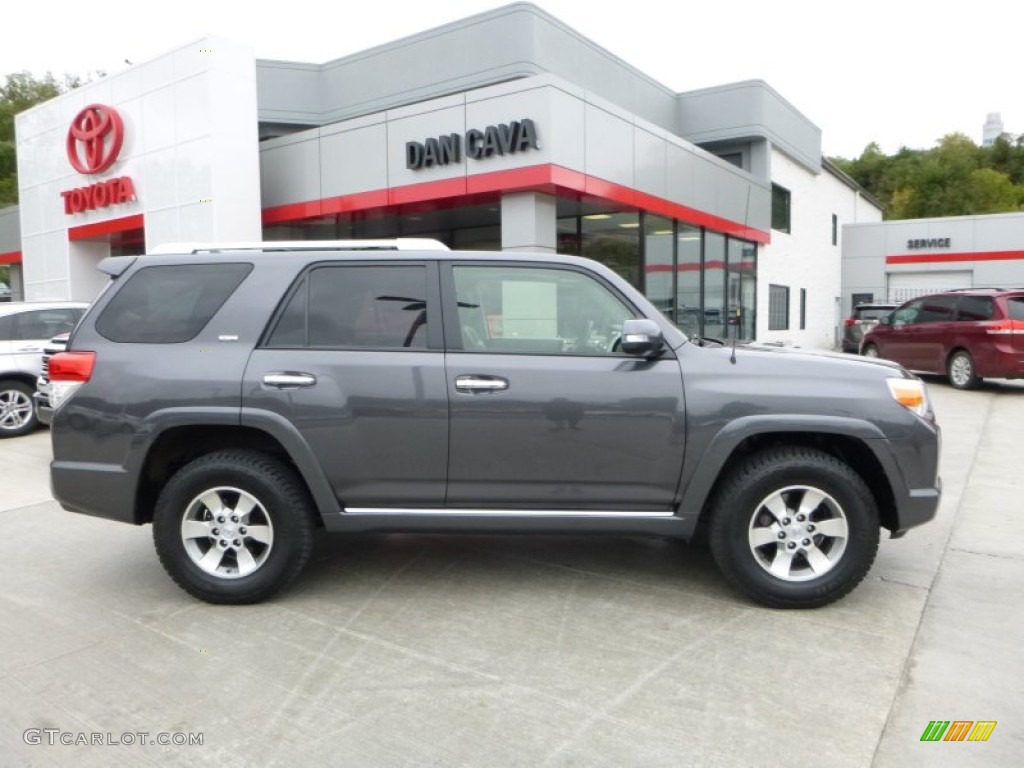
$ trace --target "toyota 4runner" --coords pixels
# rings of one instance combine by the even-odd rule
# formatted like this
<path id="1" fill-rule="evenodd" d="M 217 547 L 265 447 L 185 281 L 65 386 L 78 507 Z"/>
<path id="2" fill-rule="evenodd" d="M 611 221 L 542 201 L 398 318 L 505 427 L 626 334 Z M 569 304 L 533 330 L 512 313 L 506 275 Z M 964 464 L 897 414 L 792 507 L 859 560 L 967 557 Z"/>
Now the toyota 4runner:
<path id="1" fill-rule="evenodd" d="M 189 248 L 187 253 L 108 258 L 99 267 L 113 278 L 72 335 L 67 350 L 49 360 L 54 495 L 66 509 L 135 524 L 152 523 L 157 554 L 172 578 L 195 597 L 220 604 L 261 601 L 296 577 L 309 558 L 315 528 L 341 532 L 607 532 L 691 538 L 700 524 L 724 577 L 754 600 L 774 607 L 816 607 L 845 596 L 870 571 L 882 527 L 896 536 L 933 518 L 939 499 L 939 432 L 923 383 L 896 364 L 785 350 L 702 345 L 689 339 L 614 271 L 586 259 L 542 254 L 451 252 L 436 242 L 394 241 L 357 243 L 277 243 Z"/>

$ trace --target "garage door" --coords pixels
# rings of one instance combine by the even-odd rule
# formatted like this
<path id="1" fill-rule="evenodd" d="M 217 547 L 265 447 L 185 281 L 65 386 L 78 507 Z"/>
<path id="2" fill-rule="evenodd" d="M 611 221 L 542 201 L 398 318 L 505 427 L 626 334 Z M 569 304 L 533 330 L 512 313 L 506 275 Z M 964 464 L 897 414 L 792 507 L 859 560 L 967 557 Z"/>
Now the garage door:
<path id="1" fill-rule="evenodd" d="M 971 270 L 959 271 L 900 272 L 888 274 L 888 297 L 891 302 L 903 302 L 918 296 L 939 292 L 955 288 L 968 288 L 973 286 L 973 274 Z"/>

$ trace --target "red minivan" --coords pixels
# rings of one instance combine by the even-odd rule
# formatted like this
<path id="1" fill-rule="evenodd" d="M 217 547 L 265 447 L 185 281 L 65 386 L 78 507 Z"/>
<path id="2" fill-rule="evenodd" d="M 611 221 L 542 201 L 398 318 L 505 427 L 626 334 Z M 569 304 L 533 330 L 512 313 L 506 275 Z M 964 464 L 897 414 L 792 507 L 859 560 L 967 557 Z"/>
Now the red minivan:
<path id="1" fill-rule="evenodd" d="M 998 289 L 974 288 L 953 291 L 916 298 L 903 304 L 866 333 L 861 343 L 861 354 L 895 360 L 911 370 L 946 374 L 954 388 L 969 389 L 976 387 L 983 378 L 1024 378 L 1024 289 Z"/>

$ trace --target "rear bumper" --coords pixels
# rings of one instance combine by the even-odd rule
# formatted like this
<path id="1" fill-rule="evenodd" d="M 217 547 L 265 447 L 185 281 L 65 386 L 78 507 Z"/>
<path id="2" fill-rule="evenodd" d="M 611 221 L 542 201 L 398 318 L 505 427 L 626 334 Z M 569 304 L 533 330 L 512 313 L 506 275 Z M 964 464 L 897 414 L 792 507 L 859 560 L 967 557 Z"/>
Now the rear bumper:
<path id="1" fill-rule="evenodd" d="M 118 465 L 84 462 L 52 461 L 50 468 L 51 490 L 54 497 L 66 510 L 123 522 L 135 524 L 134 511 L 135 484 L 132 475 L 123 467 Z"/>
<path id="2" fill-rule="evenodd" d="M 34 396 L 36 414 L 40 423 L 44 425 L 51 425 L 53 414 L 53 409 L 50 405 L 48 399 L 37 392 Z"/>
<path id="3" fill-rule="evenodd" d="M 997 345 L 984 356 L 978 355 L 976 362 L 979 376 L 990 378 L 996 378 L 1015 379 L 1024 378 L 1024 352 L 1011 349 L 1004 345 Z"/>

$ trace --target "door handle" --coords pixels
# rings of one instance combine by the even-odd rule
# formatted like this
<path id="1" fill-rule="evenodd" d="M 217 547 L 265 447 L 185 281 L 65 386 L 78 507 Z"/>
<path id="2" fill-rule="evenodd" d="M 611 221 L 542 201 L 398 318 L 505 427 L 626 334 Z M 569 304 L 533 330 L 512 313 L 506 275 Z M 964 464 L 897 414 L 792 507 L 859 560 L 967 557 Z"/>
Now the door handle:
<path id="1" fill-rule="evenodd" d="M 297 372 L 272 372 L 264 375 L 262 381 L 264 385 L 280 389 L 292 389 L 310 387 L 314 386 L 317 380 L 315 376 L 309 373 Z"/>
<path id="2" fill-rule="evenodd" d="M 507 390 L 509 386 L 509 381 L 503 378 L 494 376 L 466 375 L 456 377 L 455 382 L 456 390 L 460 392 L 475 393 L 497 392 L 498 391 Z"/>

